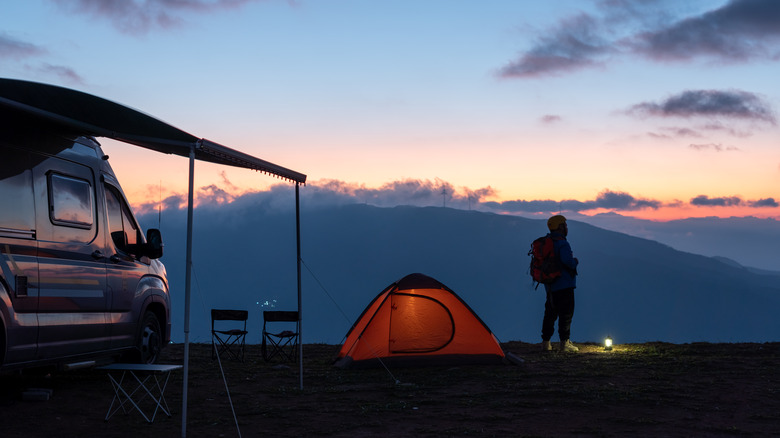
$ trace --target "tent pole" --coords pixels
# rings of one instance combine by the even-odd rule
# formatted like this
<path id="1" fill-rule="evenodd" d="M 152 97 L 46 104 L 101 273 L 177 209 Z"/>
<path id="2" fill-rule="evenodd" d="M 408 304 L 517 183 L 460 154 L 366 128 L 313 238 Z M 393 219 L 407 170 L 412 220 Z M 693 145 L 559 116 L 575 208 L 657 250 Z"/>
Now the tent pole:
<path id="1" fill-rule="evenodd" d="M 195 152 L 195 144 L 190 145 L 189 162 L 189 183 L 187 223 L 185 282 L 184 327 L 183 383 L 182 396 L 182 438 L 186 438 L 188 395 L 189 348 L 190 316 L 191 274 L 192 267 L 193 203 L 194 172 Z"/>
<path id="2" fill-rule="evenodd" d="M 297 271 L 298 305 L 298 330 L 299 352 L 299 356 L 298 360 L 299 364 L 299 373 L 300 389 L 303 390 L 303 363 L 302 320 L 301 289 L 302 291 L 301 280 L 301 249 L 300 226 L 300 208 L 299 183 L 295 182 L 295 189 L 296 213 L 296 231 L 297 253 Z"/>

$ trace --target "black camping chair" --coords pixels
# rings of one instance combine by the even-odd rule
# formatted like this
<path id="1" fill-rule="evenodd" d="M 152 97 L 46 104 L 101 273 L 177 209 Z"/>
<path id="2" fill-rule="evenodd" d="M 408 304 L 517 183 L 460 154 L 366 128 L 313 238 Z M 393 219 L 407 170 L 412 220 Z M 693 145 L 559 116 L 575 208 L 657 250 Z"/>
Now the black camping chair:
<path id="1" fill-rule="evenodd" d="M 248 332 L 246 328 L 248 316 L 248 311 L 244 310 L 211 309 L 212 356 L 212 360 L 218 355 L 223 358 L 223 352 L 228 357 L 242 361 L 244 360 L 244 355 L 246 336 Z M 235 328 L 223 328 L 227 325 L 232 325 L 224 321 L 232 321 Z M 244 327 L 238 329 L 242 322 Z"/>
<path id="2" fill-rule="evenodd" d="M 283 360 L 294 362 L 297 360 L 297 353 L 299 346 L 299 315 L 297 311 L 264 311 L 263 316 L 264 320 L 263 325 L 261 352 L 265 361 L 269 361 L 276 357 L 278 357 Z M 274 333 L 268 331 L 268 327 L 269 323 L 286 323 L 286 327 L 294 327 L 294 331 L 289 329 Z"/>

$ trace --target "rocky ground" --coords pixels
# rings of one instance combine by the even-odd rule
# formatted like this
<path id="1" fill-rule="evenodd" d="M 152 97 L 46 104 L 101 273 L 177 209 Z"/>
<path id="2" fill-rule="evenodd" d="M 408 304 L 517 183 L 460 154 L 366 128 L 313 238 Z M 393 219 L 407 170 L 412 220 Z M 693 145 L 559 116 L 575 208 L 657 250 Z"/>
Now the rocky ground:
<path id="1" fill-rule="evenodd" d="M 619 345 L 610 353 L 593 344 L 581 344 L 579 354 L 542 353 L 538 344 L 512 342 L 501 345 L 521 359 L 521 364 L 358 370 L 335 369 L 331 364 L 339 346 L 314 344 L 304 346 L 303 390 L 297 364 L 264 363 L 257 345 L 248 346 L 246 361 L 223 360 L 224 381 L 217 361 L 210 358 L 210 345 L 196 344 L 191 347 L 186 435 L 193 437 L 249 437 L 484 436 L 649 436 L 780 436 L 780 343 L 758 344 L 678 344 L 655 343 Z M 39 436 L 87 437 L 182 436 L 182 371 L 174 371 L 165 395 L 173 416 L 159 415 L 151 425 L 135 412 L 121 413 L 103 421 L 114 392 L 105 371 L 89 369 L 69 372 L 34 370 L 0 376 L 0 436 L 7 438 Z M 183 345 L 168 346 L 161 363 L 183 363 Z M 34 388 L 51 390 L 49 400 L 31 400 L 27 391 Z"/>

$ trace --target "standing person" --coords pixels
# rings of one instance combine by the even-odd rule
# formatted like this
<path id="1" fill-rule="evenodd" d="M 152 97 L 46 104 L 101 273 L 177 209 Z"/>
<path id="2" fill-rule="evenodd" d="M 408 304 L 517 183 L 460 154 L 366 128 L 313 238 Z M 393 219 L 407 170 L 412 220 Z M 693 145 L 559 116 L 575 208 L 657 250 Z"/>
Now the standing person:
<path id="1" fill-rule="evenodd" d="M 574 290 L 576 286 L 578 259 L 574 257 L 571 247 L 566 238 L 568 234 L 568 229 L 565 216 L 555 215 L 548 219 L 547 224 L 550 231 L 549 235 L 553 238 L 555 253 L 561 268 L 561 275 L 554 282 L 544 285 L 546 290 L 546 298 L 544 315 L 542 327 L 542 348 L 546 351 L 552 350 L 551 339 L 553 335 L 555 321 L 558 320 L 558 329 L 560 341 L 560 352 L 577 352 L 578 348 L 570 342 L 570 331 L 574 310 Z"/>

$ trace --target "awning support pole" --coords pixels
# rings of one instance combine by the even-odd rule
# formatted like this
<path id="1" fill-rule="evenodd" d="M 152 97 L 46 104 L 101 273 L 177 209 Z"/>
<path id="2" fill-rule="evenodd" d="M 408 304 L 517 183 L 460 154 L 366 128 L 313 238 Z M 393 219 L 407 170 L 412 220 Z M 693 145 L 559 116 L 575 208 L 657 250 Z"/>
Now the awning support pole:
<path id="1" fill-rule="evenodd" d="M 195 152 L 195 144 L 190 145 L 189 164 L 189 182 L 187 222 L 186 252 L 185 281 L 184 328 L 184 348 L 183 371 L 182 410 L 182 438 L 186 438 L 188 395 L 189 348 L 190 318 L 191 273 L 192 269 L 193 202 L 194 174 Z"/>
<path id="2" fill-rule="evenodd" d="M 303 390 L 303 357 L 302 316 L 302 294 L 301 271 L 301 247 L 300 224 L 300 208 L 299 183 L 295 182 L 295 189 L 296 215 L 296 231 L 297 253 L 297 271 L 298 305 L 298 328 L 299 356 L 298 360 L 299 364 L 299 371 L 300 389 Z"/>

